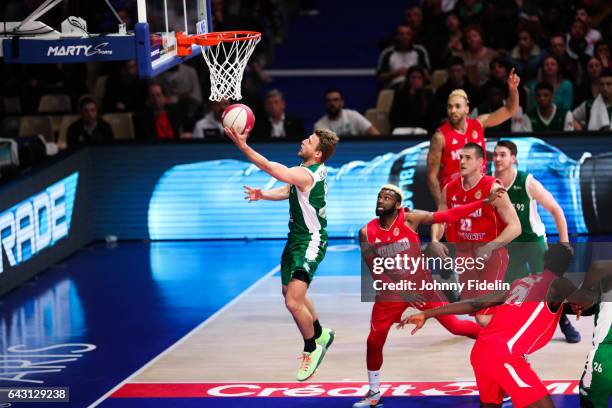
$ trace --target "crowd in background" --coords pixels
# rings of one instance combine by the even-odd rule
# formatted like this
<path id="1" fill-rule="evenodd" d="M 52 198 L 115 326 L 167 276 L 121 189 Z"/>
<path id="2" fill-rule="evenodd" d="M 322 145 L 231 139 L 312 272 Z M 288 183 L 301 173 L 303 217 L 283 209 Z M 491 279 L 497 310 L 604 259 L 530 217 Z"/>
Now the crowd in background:
<path id="1" fill-rule="evenodd" d="M 519 113 L 494 130 L 511 131 L 561 131 L 609 129 L 612 110 L 612 84 L 610 46 L 612 35 L 612 6 L 605 0 L 525 2 L 521 0 L 425 0 L 419 4 L 408 7 L 389 37 L 380 39 L 380 54 L 376 64 L 379 92 L 385 91 L 392 101 L 383 115 L 389 126 L 387 134 L 402 129 L 418 129 L 426 133 L 434 130 L 446 119 L 446 100 L 452 90 L 462 88 L 468 94 L 472 116 L 492 112 L 503 104 L 508 92 L 506 80 L 512 69 L 521 77 Z M 0 64 L 3 102 L 0 106 L 3 138 L 25 136 L 18 117 L 50 112 L 41 108 L 46 95 L 67 95 L 69 102 L 64 113 L 75 114 L 71 122 L 45 139 L 58 142 L 61 148 L 76 146 L 84 142 L 121 139 L 111 121 L 116 113 L 129 113 L 133 136 L 138 139 L 222 138 L 221 113 L 232 101 L 209 102 L 207 97 L 209 86 L 208 73 L 198 58 L 169 70 L 150 81 L 139 79 L 135 61 L 98 64 L 18 65 Z M 316 123 L 306 123 L 287 104 L 281 88 L 263 93 L 262 87 L 269 82 L 264 70 L 275 59 L 274 46 L 285 41 L 290 17 L 294 13 L 317 16 L 316 1 L 244 0 L 213 0 L 213 21 L 217 31 L 240 28 L 261 31 L 264 39 L 249 62 L 242 85 L 243 103 L 253 107 L 258 119 L 252 135 L 261 140 L 304 136 L 316 126 L 327 126 L 341 135 L 377 135 L 382 132 L 364 113 L 349 109 L 351 102 L 344 100 L 342 89 L 330 89 L 322 96 L 321 117 Z M 114 18 L 102 3 L 55 11 L 57 15 L 82 13 L 92 32 L 109 32 Z M 20 21 L 41 3 L 35 0 L 20 1 L 10 0 L 3 7 L 4 21 Z M 130 30 L 136 20 L 135 1 L 117 0 L 112 2 Z"/>

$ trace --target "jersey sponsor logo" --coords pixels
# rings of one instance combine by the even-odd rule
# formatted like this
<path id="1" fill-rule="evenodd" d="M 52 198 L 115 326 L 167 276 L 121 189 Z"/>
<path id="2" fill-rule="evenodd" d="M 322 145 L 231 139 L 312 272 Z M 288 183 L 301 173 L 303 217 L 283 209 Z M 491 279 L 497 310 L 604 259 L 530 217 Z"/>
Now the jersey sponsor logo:
<path id="1" fill-rule="evenodd" d="M 486 233 L 481 233 L 463 232 L 459 232 L 459 236 L 463 239 L 467 241 L 482 241 L 486 235 Z"/>
<path id="2" fill-rule="evenodd" d="M 392 257 L 396 255 L 406 251 L 410 249 L 410 243 L 407 238 L 403 238 L 398 241 L 376 247 L 376 251 L 380 257 Z"/>
<path id="3" fill-rule="evenodd" d="M 225 398 L 237 397 L 262 398 L 289 397 L 339 397 L 362 398 L 367 392 L 369 387 L 367 383 L 361 382 L 317 382 L 306 385 L 302 383 L 293 382 L 281 383 L 228 382 L 224 383 L 131 383 L 125 384 L 110 396 L 113 398 L 208 398 L 212 397 Z M 380 386 L 381 395 L 398 397 L 405 396 L 425 397 L 434 396 L 478 396 L 478 389 L 475 381 L 453 382 L 383 382 Z M 579 380 L 546 380 L 542 381 L 551 395 L 574 395 L 578 394 Z"/>
<path id="4" fill-rule="evenodd" d="M 460 155 L 461 149 L 459 149 L 451 151 L 451 159 L 454 160 L 460 160 Z"/>
<path id="5" fill-rule="evenodd" d="M 109 49 L 105 49 L 109 44 L 108 42 L 104 42 L 96 45 L 95 46 L 91 45 L 57 46 L 49 46 L 47 52 L 47 56 L 79 56 L 108 55 L 112 55 L 113 51 Z"/>
<path id="6" fill-rule="evenodd" d="M 78 172 L 73 174 L 50 186 L 43 191 L 31 197 L 0 213 L 0 235 L 1 239 L 0 260 L 0 273 L 3 273 L 4 258 L 5 256 L 11 268 L 28 260 L 46 248 L 53 246 L 61 239 L 67 237 L 69 233 L 78 179 Z"/>

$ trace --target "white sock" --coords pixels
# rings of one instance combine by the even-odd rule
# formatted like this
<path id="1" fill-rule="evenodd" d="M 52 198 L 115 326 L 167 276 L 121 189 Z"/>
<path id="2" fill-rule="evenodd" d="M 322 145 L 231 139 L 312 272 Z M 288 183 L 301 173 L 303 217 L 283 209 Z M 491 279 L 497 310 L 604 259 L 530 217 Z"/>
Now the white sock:
<path id="1" fill-rule="evenodd" d="M 379 391 L 380 383 L 380 370 L 374 371 L 372 371 L 368 370 L 368 379 L 371 392 L 372 391 L 375 393 Z"/>

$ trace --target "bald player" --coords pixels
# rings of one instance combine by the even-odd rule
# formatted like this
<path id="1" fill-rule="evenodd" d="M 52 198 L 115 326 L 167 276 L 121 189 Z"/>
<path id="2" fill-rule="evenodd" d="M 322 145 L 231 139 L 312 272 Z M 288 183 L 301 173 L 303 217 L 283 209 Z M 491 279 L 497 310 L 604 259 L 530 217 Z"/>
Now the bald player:
<path id="1" fill-rule="evenodd" d="M 468 95 L 461 89 L 454 90 L 449 96 L 447 106 L 447 117 L 448 121 L 438 128 L 432 137 L 430 144 L 427 161 L 428 171 L 427 170 L 428 185 L 436 206 L 440 205 L 442 188 L 449 182 L 458 177 L 459 169 L 460 151 L 466 143 L 477 143 L 486 151 L 484 132 L 485 128 L 496 126 L 511 118 L 519 109 L 519 97 L 518 88 L 521 80 L 512 69 L 507 81 L 509 92 L 507 104 L 492 113 L 480 115 L 475 119 L 468 118 L 469 108 L 469 102 Z M 483 164 L 483 175 L 486 168 L 486 159 Z"/>

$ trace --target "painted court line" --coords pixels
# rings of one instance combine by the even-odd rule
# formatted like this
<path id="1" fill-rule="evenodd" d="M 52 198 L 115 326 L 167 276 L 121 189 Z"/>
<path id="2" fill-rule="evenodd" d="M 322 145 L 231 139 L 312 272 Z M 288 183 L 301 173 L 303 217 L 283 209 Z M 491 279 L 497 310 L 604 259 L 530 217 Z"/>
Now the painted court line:
<path id="1" fill-rule="evenodd" d="M 90 408 L 96 407 L 133 378 L 138 375 L 165 355 L 173 350 L 184 342 L 198 331 L 215 320 L 225 311 L 233 305 L 239 300 L 254 290 L 266 280 L 272 276 L 280 270 L 280 263 L 245 290 L 226 304 L 216 312 L 172 345 L 163 351 L 136 371 L 114 387 L 94 402 L 87 407 Z"/>

